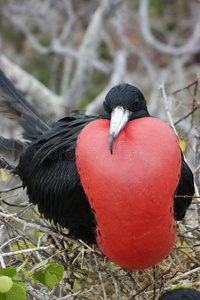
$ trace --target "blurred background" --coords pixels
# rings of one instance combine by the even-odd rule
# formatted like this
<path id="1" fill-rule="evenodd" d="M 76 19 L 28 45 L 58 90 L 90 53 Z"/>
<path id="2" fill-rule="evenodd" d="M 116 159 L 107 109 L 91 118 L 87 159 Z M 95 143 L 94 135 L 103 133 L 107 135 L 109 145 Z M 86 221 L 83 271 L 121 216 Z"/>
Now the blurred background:
<path id="1" fill-rule="evenodd" d="M 0 49 L 2 54 L 39 80 L 53 92 L 61 96 L 64 100 L 63 106 L 69 110 L 79 107 L 85 109 L 90 113 L 97 113 L 101 108 L 101 101 L 96 98 L 100 93 L 121 82 L 129 82 L 139 87 L 150 101 L 149 105 L 152 114 L 159 114 L 158 107 L 159 85 L 164 81 L 167 91 L 171 92 L 184 87 L 196 79 L 200 63 L 200 2 L 196 0 L 187 1 L 173 0 L 162 1 L 156 0 L 129 0 L 125 1 L 115 0 L 79 0 L 75 1 L 65 0 L 54 1 L 48 0 L 41 1 L 37 0 L 1 0 L 0 25 L 1 40 Z M 26 89 L 22 86 L 18 82 L 19 88 Z M 15 72 L 10 70 L 10 75 Z"/>
<path id="2" fill-rule="evenodd" d="M 102 108 L 102 103 L 108 90 L 114 85 L 123 82 L 131 83 L 141 89 L 147 99 L 150 113 L 155 116 L 167 121 L 166 109 L 160 88 L 161 83 L 165 85 L 166 93 L 170 93 L 168 100 L 169 109 L 175 123 L 195 107 L 195 93 L 194 86 L 179 93 L 179 98 L 174 92 L 187 86 L 196 80 L 200 64 L 200 2 L 196 0 L 185 1 L 177 0 L 160 1 L 156 0 L 100 0 L 75 0 L 44 1 L 34 0 L 1 0 L 0 21 L 0 66 L 8 77 L 13 81 L 15 85 L 40 112 L 45 117 L 53 121 L 64 116 L 72 110 L 77 108 L 86 110 L 89 115 L 100 112 Z M 191 119 L 186 119 L 176 127 L 181 134 L 192 130 L 190 137 L 196 134 L 191 127 Z"/>

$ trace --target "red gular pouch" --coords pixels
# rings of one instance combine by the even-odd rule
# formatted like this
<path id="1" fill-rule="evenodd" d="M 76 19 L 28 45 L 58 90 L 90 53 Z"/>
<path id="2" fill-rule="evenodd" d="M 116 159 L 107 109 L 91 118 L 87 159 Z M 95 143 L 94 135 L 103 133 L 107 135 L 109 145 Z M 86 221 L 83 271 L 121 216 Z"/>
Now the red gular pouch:
<path id="1" fill-rule="evenodd" d="M 92 121 L 81 132 L 77 140 L 76 155 L 77 168 L 80 176 L 81 182 L 97 221 L 96 234 L 97 243 L 102 252 L 112 261 L 123 267 L 131 269 L 144 269 L 154 265 L 161 261 L 171 252 L 176 240 L 176 225 L 174 217 L 173 196 L 179 181 L 181 168 L 181 154 L 177 137 L 171 127 L 161 120 L 150 117 L 146 117 L 129 121 L 114 141 L 113 148 L 113 154 L 110 153 L 108 140 L 110 124 L 109 120 L 100 119 Z"/>

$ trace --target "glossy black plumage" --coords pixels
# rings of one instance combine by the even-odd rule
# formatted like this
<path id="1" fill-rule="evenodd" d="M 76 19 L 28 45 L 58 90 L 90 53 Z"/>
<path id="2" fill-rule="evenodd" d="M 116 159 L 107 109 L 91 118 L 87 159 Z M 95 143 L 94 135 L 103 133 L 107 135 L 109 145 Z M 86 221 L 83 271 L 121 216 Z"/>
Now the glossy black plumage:
<path id="1" fill-rule="evenodd" d="M 23 183 L 23 187 L 27 187 L 27 192 L 31 202 L 38 205 L 39 211 L 43 213 L 44 217 L 48 219 L 53 219 L 55 224 L 58 223 L 63 227 L 70 229 L 70 235 L 80 238 L 90 243 L 95 243 L 94 235 L 95 227 L 94 218 L 82 187 L 76 166 L 75 157 L 75 146 L 78 135 L 83 127 L 89 122 L 95 118 L 92 117 L 81 116 L 77 117 L 69 117 L 59 121 L 58 123 L 53 124 L 53 128 L 45 133 L 26 150 L 22 155 L 17 170 Z"/>
<path id="2" fill-rule="evenodd" d="M 76 141 L 80 132 L 88 123 L 97 118 L 111 119 L 111 113 L 116 106 L 120 106 L 129 111 L 129 120 L 144 117 L 151 117 L 148 112 L 143 94 L 136 88 L 127 84 L 121 84 L 111 89 L 104 102 L 104 107 L 105 111 L 100 115 L 96 116 L 87 116 L 83 114 L 73 113 L 53 124 L 47 123 L 40 119 L 39 115 L 33 108 L 33 113 L 31 113 L 32 108 L 20 94 L 16 90 L 2 72 L 0 72 L 0 111 L 19 121 L 25 130 L 24 137 L 28 141 L 25 145 L 26 150 L 22 153 L 19 163 L 16 167 L 16 171 L 22 180 L 24 187 L 27 187 L 27 193 L 31 202 L 38 205 L 39 211 L 47 218 L 70 230 L 69 234 L 76 238 L 80 238 L 89 243 L 95 243 L 95 219 L 82 187 L 77 170 L 75 156 Z M 181 177 L 176 193 L 178 195 L 194 195 L 193 177 L 192 173 L 182 157 L 182 164 Z M 191 198 L 175 198 L 175 215 L 178 220 L 183 218 L 187 208 L 191 202 Z M 16 151 L 11 146 L 7 151 Z"/>
<path id="3" fill-rule="evenodd" d="M 189 288 L 180 288 L 168 292 L 163 295 L 158 299 L 160 300 L 200 300 L 200 292 L 196 290 Z"/>

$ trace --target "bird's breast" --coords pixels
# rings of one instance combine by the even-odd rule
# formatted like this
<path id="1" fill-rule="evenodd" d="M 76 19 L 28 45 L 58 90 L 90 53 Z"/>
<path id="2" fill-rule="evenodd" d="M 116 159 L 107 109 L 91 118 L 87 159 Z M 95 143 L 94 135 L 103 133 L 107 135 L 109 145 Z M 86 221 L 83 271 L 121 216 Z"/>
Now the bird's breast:
<path id="1" fill-rule="evenodd" d="M 98 244 L 103 253 L 110 259 L 121 266 L 132 269 L 143 269 L 152 266 L 166 257 L 173 248 L 176 237 L 176 228 L 173 210 L 173 194 L 178 184 L 181 166 L 181 156 L 177 138 L 173 130 L 164 122 L 155 118 L 146 117 L 130 121 L 120 133 L 113 144 L 113 154 L 110 153 L 108 140 L 110 121 L 101 119 L 93 121 L 82 130 L 77 140 L 76 155 L 76 162 L 82 185 L 94 212 L 97 223 L 96 231 Z"/>

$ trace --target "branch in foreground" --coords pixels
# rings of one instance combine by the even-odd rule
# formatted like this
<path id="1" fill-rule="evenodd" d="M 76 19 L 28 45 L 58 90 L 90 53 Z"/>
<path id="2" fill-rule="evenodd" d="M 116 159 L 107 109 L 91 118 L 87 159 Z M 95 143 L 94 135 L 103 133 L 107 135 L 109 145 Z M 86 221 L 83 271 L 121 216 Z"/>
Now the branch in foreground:
<path id="1" fill-rule="evenodd" d="M 44 247 L 29 248 L 29 249 L 22 250 L 10 252 L 0 253 L 0 257 L 12 256 L 15 255 L 19 254 L 30 253 L 38 251 L 49 250 L 50 248 L 54 248 L 51 244 L 50 246 Z"/>
<path id="2" fill-rule="evenodd" d="M 26 283 L 27 289 L 27 293 L 33 297 L 34 297 L 39 300 L 49 300 L 50 298 L 49 292 L 47 292 L 43 290 L 34 289 L 29 283 Z"/>
<path id="3" fill-rule="evenodd" d="M 174 125 L 172 117 L 169 109 L 167 96 L 166 93 L 165 88 L 163 83 L 160 87 L 162 94 L 165 104 L 165 108 L 168 118 L 170 126 L 172 127 L 174 131 L 178 138 L 178 134 Z"/>
<path id="4" fill-rule="evenodd" d="M 158 279 L 162 278 L 163 276 L 171 272 L 171 269 L 170 269 L 168 270 L 167 270 L 161 274 L 156 277 L 153 281 L 148 283 L 145 287 L 130 297 L 129 298 L 128 300 L 133 300 L 136 296 L 140 294 L 144 291 L 151 285 L 157 283 L 155 282 L 159 280 Z"/>

